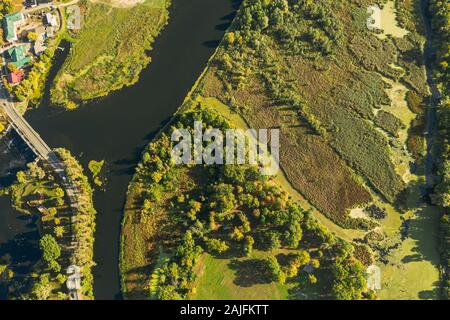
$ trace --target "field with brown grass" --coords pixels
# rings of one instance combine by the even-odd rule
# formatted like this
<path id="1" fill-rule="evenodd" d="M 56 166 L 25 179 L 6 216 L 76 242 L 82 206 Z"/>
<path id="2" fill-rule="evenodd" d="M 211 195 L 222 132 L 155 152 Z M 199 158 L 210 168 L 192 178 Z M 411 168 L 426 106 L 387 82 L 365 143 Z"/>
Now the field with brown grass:
<path id="1" fill-rule="evenodd" d="M 406 123 L 397 117 L 398 113 L 380 111 L 397 104 L 388 94 L 389 85 L 384 79 L 402 83 L 413 94 L 414 102 L 425 98 L 427 94 L 423 65 L 420 60 L 420 49 L 423 39 L 417 33 L 411 32 L 402 37 L 382 37 L 366 29 L 367 9 L 371 1 L 355 0 L 344 3 L 337 1 L 315 1 L 315 6 L 325 8 L 333 21 L 338 34 L 332 45 L 331 55 L 318 52 L 295 51 L 278 40 L 274 32 L 263 30 L 258 50 L 237 44 L 237 39 L 232 45 L 226 38 L 195 92 L 204 97 L 215 97 L 240 114 L 252 128 L 272 128 L 277 127 L 281 129 L 281 165 L 292 185 L 318 209 L 339 224 L 348 227 L 361 226 L 348 216 L 349 209 L 372 201 L 367 188 L 374 191 L 388 202 L 395 202 L 406 185 L 396 168 L 396 148 L 400 130 L 408 131 L 410 123 Z M 283 90 L 299 96 L 304 107 L 301 112 L 273 94 L 274 83 Z M 402 7 L 402 16 L 406 24 L 413 8 L 407 4 Z M 296 14 L 308 18 L 308 6 L 302 1 Z M 235 25 L 230 31 L 236 39 L 243 32 Z M 303 30 L 301 25 L 295 35 L 300 38 Z M 420 130 L 409 130 L 411 137 L 415 132 L 420 137 Z M 267 73 L 275 80 L 270 83 Z"/>

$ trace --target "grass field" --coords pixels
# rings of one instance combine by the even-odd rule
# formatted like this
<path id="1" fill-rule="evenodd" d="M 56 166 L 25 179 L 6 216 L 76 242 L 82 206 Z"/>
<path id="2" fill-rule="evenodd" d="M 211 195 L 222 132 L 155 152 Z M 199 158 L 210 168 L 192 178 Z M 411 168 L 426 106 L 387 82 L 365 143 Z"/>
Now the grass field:
<path id="1" fill-rule="evenodd" d="M 318 284 L 312 285 L 306 281 L 307 273 L 304 271 L 299 272 L 298 276 L 282 284 L 272 282 L 263 275 L 258 272 L 257 263 L 271 255 L 280 256 L 293 252 L 289 250 L 279 250 L 275 252 L 254 251 L 250 257 L 235 259 L 227 259 L 214 257 L 209 254 L 204 254 L 200 259 L 195 269 L 197 277 L 196 284 L 197 291 L 189 297 L 192 300 L 279 300 L 298 299 L 302 300 L 319 299 L 326 297 L 328 293 L 326 292 L 328 277 L 327 279 L 326 270 L 318 270 L 314 271 L 314 275 L 318 278 Z"/>
<path id="2" fill-rule="evenodd" d="M 171 1 L 147 0 L 130 8 L 120 8 L 101 3 L 92 3 L 88 2 L 84 8 L 84 18 L 81 30 L 74 37 L 74 42 L 70 53 L 62 68 L 56 78 L 51 91 L 52 102 L 72 108 L 83 101 L 107 95 L 110 92 L 135 83 L 138 79 L 141 71 L 151 60 L 147 53 L 150 49 L 154 40 L 168 21 L 168 6 Z"/>
<path id="3" fill-rule="evenodd" d="M 407 300 L 428 299 L 437 299 L 440 293 L 439 274 L 439 251 L 437 245 L 440 212 L 434 207 L 425 206 L 409 216 L 411 218 L 408 228 L 408 236 L 405 240 L 401 242 L 399 247 L 391 251 L 386 258 L 390 261 L 386 264 L 380 264 L 382 280 L 382 288 L 379 293 L 380 299 L 403 299 Z M 399 230 L 391 224 L 391 230 Z M 388 228 L 390 224 L 386 224 L 383 228 Z M 394 235 L 391 239 L 395 239 Z"/>
<path id="4" fill-rule="evenodd" d="M 241 300 L 286 300 L 289 296 L 289 288 L 293 286 L 288 284 L 268 283 L 263 283 L 265 279 L 259 279 L 252 267 L 240 271 L 240 275 L 238 276 L 239 271 L 232 267 L 233 263 L 231 259 L 219 259 L 205 253 L 201 258 L 196 268 L 196 272 L 199 278 L 196 285 L 198 289 L 196 294 L 190 297 L 193 300 L 230 300 L 234 299 Z M 260 259 L 269 256 L 264 252 L 256 252 L 250 258 L 236 260 L 243 263 L 252 259 Z M 246 279 L 246 283 L 239 285 L 239 281 L 238 277 Z"/>
<path id="5" fill-rule="evenodd" d="M 245 122 L 252 128 L 266 128 L 281 127 L 280 138 L 280 163 L 285 174 L 295 189 L 299 190 L 304 197 L 328 217 L 341 226 L 349 226 L 347 209 L 370 201 L 370 197 L 366 190 L 352 177 L 351 171 L 347 168 L 345 163 L 327 143 L 322 137 L 311 133 L 306 124 L 296 116 L 295 112 L 287 108 L 281 110 L 272 107 L 269 99 L 255 84 L 252 88 L 246 88 L 246 92 L 238 91 L 236 100 L 239 104 L 247 107 L 251 110 L 240 113 Z M 204 90 L 205 97 L 224 99 L 221 94 L 217 94 L 218 79 L 215 75 L 215 68 L 210 68 L 210 74 L 205 77 Z"/>

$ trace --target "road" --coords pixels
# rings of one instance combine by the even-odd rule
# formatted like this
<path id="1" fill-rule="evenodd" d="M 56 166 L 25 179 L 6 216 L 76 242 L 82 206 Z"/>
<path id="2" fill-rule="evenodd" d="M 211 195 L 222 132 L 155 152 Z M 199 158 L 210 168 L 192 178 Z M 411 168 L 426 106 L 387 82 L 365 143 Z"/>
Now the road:
<path id="1" fill-rule="evenodd" d="M 426 138 L 427 149 L 425 166 L 426 188 L 423 193 L 427 193 L 433 186 L 435 182 L 434 179 L 433 168 L 435 160 L 433 156 L 433 149 L 436 120 L 437 105 L 441 98 L 439 90 L 433 80 L 432 61 L 433 54 L 432 39 L 432 28 L 430 19 L 426 14 L 429 2 L 428 0 L 422 0 L 421 5 L 421 13 L 424 21 L 426 41 L 424 52 L 424 56 L 426 71 L 428 86 L 429 84 L 431 95 L 430 104 L 427 111 Z"/>
<path id="2" fill-rule="evenodd" d="M 53 170 L 62 181 L 62 187 L 66 190 L 66 194 L 68 199 L 72 214 L 72 223 L 76 222 L 77 209 L 80 205 L 76 196 L 78 192 L 73 182 L 68 176 L 66 172 L 67 168 L 55 152 L 53 152 L 37 133 L 33 129 L 28 123 L 17 111 L 13 104 L 9 100 L 5 87 L 0 87 L 0 104 L 5 111 L 9 119 L 10 124 L 39 158 L 47 162 L 51 166 Z M 80 296 L 78 290 L 72 290 L 70 296 L 71 300 L 80 300 Z M 77 240 L 72 232 L 72 242 L 69 250 L 72 251 L 73 247 L 77 245 Z M 72 265 L 75 261 L 71 261 Z"/>
<path id="3" fill-rule="evenodd" d="M 52 152 L 48 145 L 45 143 L 39 135 L 17 111 L 13 104 L 5 97 L 4 92 L 2 92 L 0 99 L 2 99 L 0 103 L 5 111 L 9 119 L 12 126 L 39 158 L 49 161 Z M 0 89 L 3 91 L 6 89 Z"/>
<path id="4" fill-rule="evenodd" d="M 52 2 L 38 5 L 38 6 L 24 9 L 23 8 L 22 13 L 31 13 L 40 10 L 48 8 L 57 8 L 70 6 L 75 4 L 79 2 L 81 0 L 75 0 L 65 3 L 56 4 L 56 5 Z"/>

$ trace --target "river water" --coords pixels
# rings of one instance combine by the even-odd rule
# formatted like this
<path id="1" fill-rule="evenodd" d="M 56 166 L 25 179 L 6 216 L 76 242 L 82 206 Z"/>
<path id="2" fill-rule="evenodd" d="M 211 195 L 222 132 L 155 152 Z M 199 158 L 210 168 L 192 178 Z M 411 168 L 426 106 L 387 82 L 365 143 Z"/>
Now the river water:
<path id="1" fill-rule="evenodd" d="M 81 162 L 85 168 L 90 160 L 106 160 L 105 176 L 107 180 L 106 191 L 96 191 L 94 198 L 95 207 L 98 212 L 95 248 L 94 291 L 96 299 L 121 299 L 118 263 L 119 255 L 120 226 L 127 187 L 143 149 L 181 104 L 184 98 L 199 76 L 233 18 L 240 1 L 236 0 L 172 0 L 173 4 L 170 10 L 170 22 L 155 43 L 151 54 L 152 62 L 143 72 L 138 83 L 131 87 L 123 89 L 104 98 L 87 104 L 75 111 L 66 112 L 49 105 L 46 101 L 37 109 L 27 113 L 25 117 L 51 148 L 62 147 L 69 149 Z M 2 205 L 0 216 L 15 214 Z M 60 65 L 63 58 L 60 53 L 56 66 Z M 22 234 L 29 231 L 23 230 Z"/>

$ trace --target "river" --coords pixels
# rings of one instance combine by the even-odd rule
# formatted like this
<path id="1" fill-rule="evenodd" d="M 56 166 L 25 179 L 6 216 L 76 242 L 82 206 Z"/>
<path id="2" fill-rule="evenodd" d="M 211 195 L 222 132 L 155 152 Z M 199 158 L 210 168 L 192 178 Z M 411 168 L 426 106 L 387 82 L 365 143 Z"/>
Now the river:
<path id="1" fill-rule="evenodd" d="M 67 148 L 78 158 L 85 168 L 90 160 L 106 160 L 106 191 L 96 191 L 94 198 L 95 206 L 98 213 L 94 253 L 96 265 L 94 269 L 94 294 L 96 299 L 121 299 L 118 264 L 119 252 L 120 228 L 127 187 L 144 147 L 170 118 L 180 105 L 202 71 L 233 18 L 240 0 L 172 0 L 173 4 L 170 10 L 170 22 L 155 43 L 151 54 L 152 62 L 143 72 L 137 84 L 114 93 L 105 98 L 89 103 L 74 111 L 67 112 L 48 104 L 46 99 L 38 109 L 30 111 L 25 116 L 33 127 L 52 148 L 61 147 Z M 54 73 L 63 60 L 61 53 L 55 64 Z M 3 207 L 2 216 L 8 210 Z"/>

